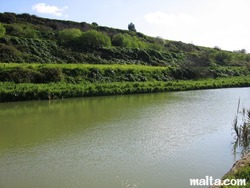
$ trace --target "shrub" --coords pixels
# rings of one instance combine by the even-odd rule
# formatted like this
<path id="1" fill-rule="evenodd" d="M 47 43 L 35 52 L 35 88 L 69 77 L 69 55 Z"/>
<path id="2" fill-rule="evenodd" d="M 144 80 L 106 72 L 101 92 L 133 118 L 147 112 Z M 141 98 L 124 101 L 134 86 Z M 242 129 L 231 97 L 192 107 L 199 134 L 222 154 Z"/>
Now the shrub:
<path id="1" fill-rule="evenodd" d="M 145 42 L 141 41 L 138 37 L 134 36 L 131 36 L 125 33 L 126 34 L 122 34 L 121 33 L 114 35 L 114 36 L 112 40 L 112 44 L 115 46 L 123 47 L 134 48 L 146 48 L 146 46 L 147 46 Z"/>
<path id="2" fill-rule="evenodd" d="M 0 23 L 0 38 L 4 37 L 4 36 L 6 32 L 6 30 L 4 26 Z"/>
<path id="3" fill-rule="evenodd" d="M 6 28 L 7 34 L 15 36 L 17 36 L 29 38 L 36 38 L 38 37 L 37 32 L 35 29 L 28 25 L 16 24 L 9 24 L 11 25 L 7 25 Z"/>
<path id="4" fill-rule="evenodd" d="M 60 68 L 55 68 L 43 67 L 39 70 L 40 72 L 43 75 L 42 80 L 39 81 L 43 83 L 54 82 L 58 82 L 63 80 L 63 76 L 62 69 Z"/>
<path id="5" fill-rule="evenodd" d="M 19 62 L 21 61 L 21 57 L 22 55 L 14 46 L 10 45 L 11 46 L 7 45 L 6 45 L 2 43 L 0 43 L 0 58 L 2 62 Z"/>
<path id="6" fill-rule="evenodd" d="M 8 23 L 12 23 L 16 22 L 16 14 L 7 12 L 5 13 L 0 13 L 0 18 L 1 22 Z"/>
<path id="7" fill-rule="evenodd" d="M 114 35 L 114 36 L 112 40 L 112 44 L 115 46 L 126 47 L 130 47 L 132 42 L 132 38 L 127 34 L 122 34 L 121 33 Z"/>
<path id="8" fill-rule="evenodd" d="M 59 38 L 62 42 L 66 42 L 73 41 L 80 37 L 82 34 L 81 30 L 79 29 L 72 28 L 70 29 L 65 29 L 61 31 L 59 31 Z"/>
<path id="9" fill-rule="evenodd" d="M 39 82 L 40 79 L 42 75 L 37 71 L 35 70 L 22 67 L 14 67 L 12 68 L 0 69 L 0 81 L 9 82 L 22 83 L 26 82 L 24 83 L 35 82 L 33 83 Z"/>
<path id="10" fill-rule="evenodd" d="M 231 62 L 232 58 L 231 54 L 227 52 L 223 51 L 217 51 L 214 55 L 214 59 L 218 64 L 223 65 L 227 65 Z"/>
<path id="11" fill-rule="evenodd" d="M 81 44 L 85 45 L 85 46 L 98 47 L 104 46 L 105 47 L 111 46 L 111 40 L 109 36 L 108 35 L 101 32 L 99 32 L 95 30 L 90 30 L 88 31 L 83 33 L 81 37 L 80 36 L 80 40 Z"/>

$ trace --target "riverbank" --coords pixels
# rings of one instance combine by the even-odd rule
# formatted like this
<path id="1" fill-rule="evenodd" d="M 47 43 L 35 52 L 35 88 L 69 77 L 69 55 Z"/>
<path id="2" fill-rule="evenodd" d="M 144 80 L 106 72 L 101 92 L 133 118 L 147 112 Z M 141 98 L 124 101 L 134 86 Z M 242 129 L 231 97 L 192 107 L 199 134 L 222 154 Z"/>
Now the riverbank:
<path id="1" fill-rule="evenodd" d="M 225 174 L 222 178 L 222 180 L 229 179 L 246 179 L 246 185 L 244 186 L 237 186 L 237 187 L 241 188 L 245 188 L 250 187 L 250 152 L 240 159 L 241 160 L 236 161 L 228 173 Z M 210 188 L 231 188 L 236 187 L 236 186 L 214 186 Z"/>
<path id="2" fill-rule="evenodd" d="M 204 78 L 196 75 L 197 73 L 186 69 L 173 66 L 157 67 L 159 66 L 131 65 L 107 64 L 108 65 L 78 64 L 28 64 L 6 63 L 0 63 L 0 102 L 31 100 L 47 100 L 91 96 L 116 95 L 142 93 L 148 93 L 170 91 L 178 91 L 204 89 L 208 89 L 234 87 L 246 87 L 250 86 L 250 77 L 248 71 L 240 67 L 232 67 L 225 70 L 218 67 L 217 68 L 211 67 L 206 69 L 206 73 L 208 77 Z M 217 75 L 224 75 L 223 77 Z"/>
<path id="3" fill-rule="evenodd" d="M 191 90 L 206 89 L 224 88 L 235 87 L 250 87 L 250 76 L 243 76 L 241 77 L 235 77 L 210 79 L 190 80 L 157 81 L 133 82 L 114 82 L 106 83 L 98 82 L 94 83 L 86 82 L 82 82 L 74 84 L 70 83 L 62 82 L 53 83 L 55 82 L 47 83 L 24 83 L 4 82 L 0 82 L 0 102 L 20 101 L 29 100 L 47 100 L 68 98 L 77 97 L 93 96 L 114 95 L 144 93 L 179 91 Z"/>

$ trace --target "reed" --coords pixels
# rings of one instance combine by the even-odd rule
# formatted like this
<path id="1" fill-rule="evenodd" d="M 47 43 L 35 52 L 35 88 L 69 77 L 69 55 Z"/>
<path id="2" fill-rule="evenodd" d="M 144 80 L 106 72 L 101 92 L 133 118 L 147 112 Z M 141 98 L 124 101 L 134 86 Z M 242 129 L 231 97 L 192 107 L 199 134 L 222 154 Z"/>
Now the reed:
<path id="1" fill-rule="evenodd" d="M 237 112 L 233 123 L 234 137 L 233 148 L 233 152 L 236 156 L 237 150 L 238 148 L 243 156 L 250 151 L 250 110 L 248 110 L 244 108 L 240 111 L 240 100 L 239 98 Z"/>

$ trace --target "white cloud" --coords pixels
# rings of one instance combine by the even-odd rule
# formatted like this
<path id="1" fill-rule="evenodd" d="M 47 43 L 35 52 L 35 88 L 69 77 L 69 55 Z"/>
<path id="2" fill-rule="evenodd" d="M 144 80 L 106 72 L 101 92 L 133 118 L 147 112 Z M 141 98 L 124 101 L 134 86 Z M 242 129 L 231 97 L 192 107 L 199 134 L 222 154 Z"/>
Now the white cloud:
<path id="1" fill-rule="evenodd" d="M 38 12 L 38 13 L 49 14 L 55 15 L 57 16 L 61 16 L 64 14 L 62 14 L 64 10 L 65 10 L 69 7 L 64 6 L 66 7 L 60 8 L 56 6 L 47 5 L 44 3 L 39 3 L 32 6 L 33 11 L 34 10 Z"/>
<path id="2" fill-rule="evenodd" d="M 250 40 L 249 36 L 250 30 L 250 25 L 249 21 L 250 13 L 249 9 L 250 7 L 250 1 L 246 0 L 211 0 L 208 4 L 199 6 L 199 7 L 191 9 L 186 9 L 184 13 L 180 13 L 177 9 L 170 14 L 161 11 L 149 13 L 143 16 L 145 25 L 142 26 L 145 31 L 150 35 L 155 36 L 160 36 L 166 39 L 181 41 L 188 43 L 193 43 L 199 45 L 212 47 L 217 46 L 227 50 L 238 50 L 244 48 L 250 53 Z"/>

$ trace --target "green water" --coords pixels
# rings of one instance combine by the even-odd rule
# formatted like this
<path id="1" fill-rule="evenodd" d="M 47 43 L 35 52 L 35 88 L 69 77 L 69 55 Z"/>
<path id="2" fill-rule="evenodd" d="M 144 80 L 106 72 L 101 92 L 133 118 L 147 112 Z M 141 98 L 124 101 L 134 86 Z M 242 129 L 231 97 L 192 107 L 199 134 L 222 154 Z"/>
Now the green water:
<path id="1" fill-rule="evenodd" d="M 234 88 L 230 89 L 207 90 L 180 92 L 121 96 L 98 97 L 52 101 L 41 101 L 6 103 L 0 103 L 0 188 L 103 188 L 134 187 L 149 188 L 153 187 L 162 188 L 182 188 L 189 187 L 189 178 L 203 178 L 207 176 L 220 177 L 229 170 L 235 159 L 231 152 L 232 146 L 231 127 L 237 107 L 238 99 L 241 98 L 241 102 L 245 107 L 250 106 L 250 88 Z"/>

